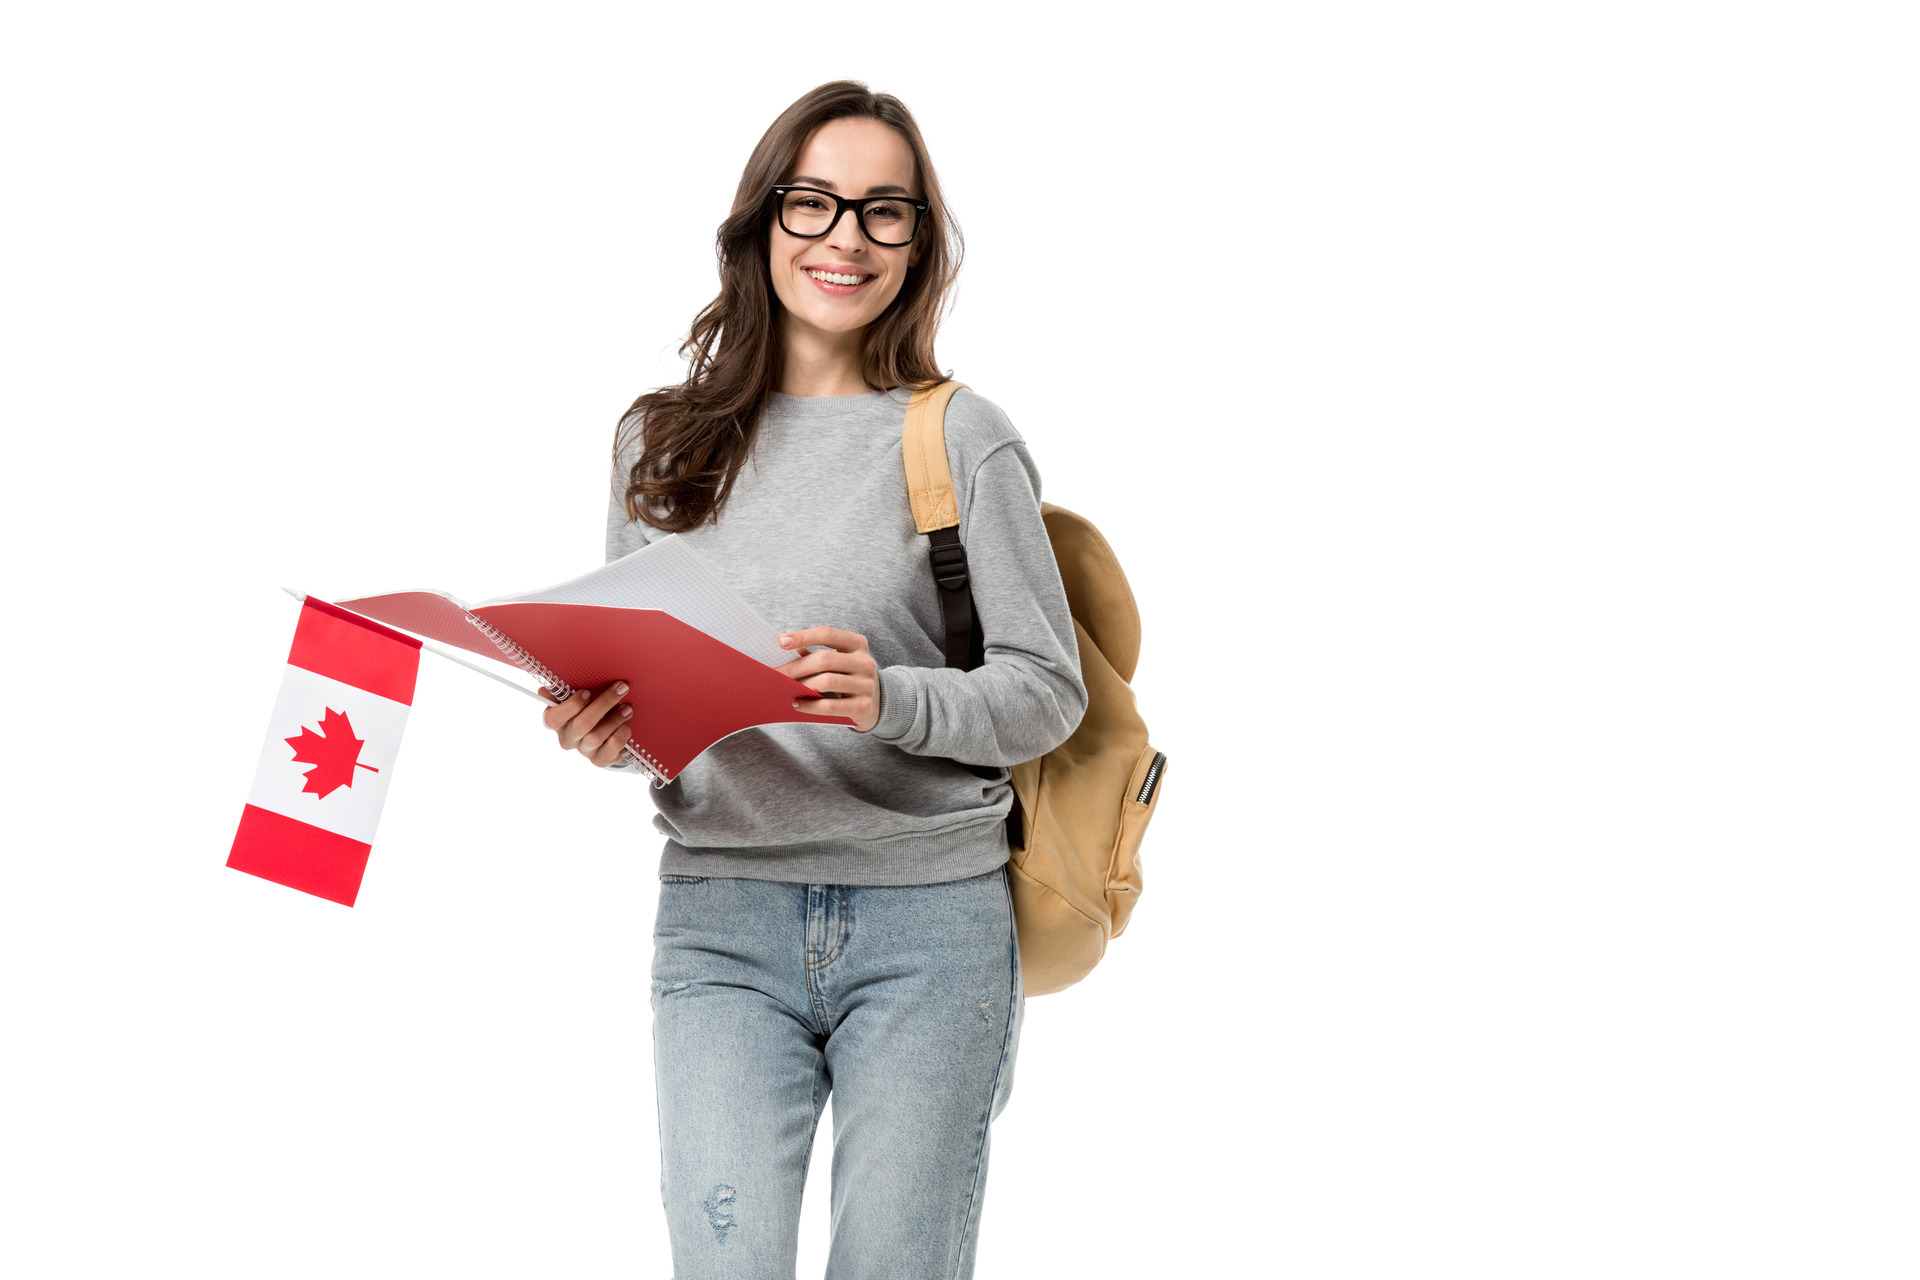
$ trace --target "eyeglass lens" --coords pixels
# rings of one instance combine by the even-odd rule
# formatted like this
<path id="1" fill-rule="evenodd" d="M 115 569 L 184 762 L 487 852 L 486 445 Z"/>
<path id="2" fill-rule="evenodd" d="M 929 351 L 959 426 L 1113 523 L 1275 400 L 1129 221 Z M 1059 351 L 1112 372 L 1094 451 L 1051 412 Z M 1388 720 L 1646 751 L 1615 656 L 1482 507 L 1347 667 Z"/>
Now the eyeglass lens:
<path id="1" fill-rule="evenodd" d="M 827 230 L 837 210 L 836 203 L 819 192 L 797 190 L 783 193 L 779 204 L 782 227 L 791 234 L 802 236 L 816 236 Z M 905 201 L 879 199 L 864 205 L 863 220 L 866 233 L 876 244 L 895 246 L 907 243 L 913 238 L 918 210 Z"/>

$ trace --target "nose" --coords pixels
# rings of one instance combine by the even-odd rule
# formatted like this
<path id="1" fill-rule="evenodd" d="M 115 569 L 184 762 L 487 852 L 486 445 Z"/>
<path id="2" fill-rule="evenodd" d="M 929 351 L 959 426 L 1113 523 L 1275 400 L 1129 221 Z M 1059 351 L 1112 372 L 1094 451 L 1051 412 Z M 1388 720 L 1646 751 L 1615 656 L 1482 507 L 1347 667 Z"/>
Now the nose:
<path id="1" fill-rule="evenodd" d="M 842 210 L 824 239 L 829 248 L 844 251 L 860 250 L 865 247 L 866 239 L 854 209 L 849 207 Z"/>

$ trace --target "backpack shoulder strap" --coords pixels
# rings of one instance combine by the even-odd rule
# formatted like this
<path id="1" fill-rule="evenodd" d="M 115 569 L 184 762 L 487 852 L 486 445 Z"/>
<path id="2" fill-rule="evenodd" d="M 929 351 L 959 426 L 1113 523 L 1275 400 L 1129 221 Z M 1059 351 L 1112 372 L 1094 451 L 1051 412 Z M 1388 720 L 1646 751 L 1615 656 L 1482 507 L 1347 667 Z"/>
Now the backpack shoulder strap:
<path id="1" fill-rule="evenodd" d="M 944 413 L 952 395 L 966 384 L 949 381 L 917 389 L 910 398 L 903 430 L 903 456 L 909 497 L 918 531 L 928 537 L 934 577 L 939 589 L 944 635 L 943 652 L 947 666 L 970 670 L 983 664 L 983 638 L 978 634 L 965 550 L 959 538 L 957 503 L 944 435 Z"/>
<path id="2" fill-rule="evenodd" d="M 909 494 L 918 532 L 926 534 L 958 523 L 957 504 L 944 437 L 944 415 L 949 399 L 966 384 L 949 381 L 920 388 L 912 394 L 907 410 L 903 438 L 903 453 Z"/>

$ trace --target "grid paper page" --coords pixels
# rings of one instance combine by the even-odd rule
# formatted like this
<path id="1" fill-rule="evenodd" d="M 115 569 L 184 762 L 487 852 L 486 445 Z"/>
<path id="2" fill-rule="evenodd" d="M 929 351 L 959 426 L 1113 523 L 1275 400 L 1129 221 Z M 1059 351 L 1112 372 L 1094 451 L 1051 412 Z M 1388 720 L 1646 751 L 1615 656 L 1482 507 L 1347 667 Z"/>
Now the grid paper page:
<path id="1" fill-rule="evenodd" d="M 527 594 L 498 597 L 473 607 L 512 603 L 563 603 L 661 610 L 769 667 L 779 667 L 799 656 L 778 646 L 778 632 L 728 586 L 676 535 L 668 535 L 596 570 L 559 585 Z"/>

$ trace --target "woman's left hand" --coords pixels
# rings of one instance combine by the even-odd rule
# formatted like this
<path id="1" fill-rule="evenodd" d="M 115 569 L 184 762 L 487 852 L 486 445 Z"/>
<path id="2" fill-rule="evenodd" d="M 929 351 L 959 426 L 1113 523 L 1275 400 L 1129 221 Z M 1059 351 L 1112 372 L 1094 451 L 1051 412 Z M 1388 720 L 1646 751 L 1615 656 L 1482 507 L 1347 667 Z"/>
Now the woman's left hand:
<path id="1" fill-rule="evenodd" d="M 821 625 L 780 635 L 781 646 L 798 650 L 810 645 L 828 646 L 802 655 L 777 670 L 825 696 L 824 702 L 795 700 L 794 710 L 822 716 L 841 716 L 853 719 L 856 731 L 870 731 L 878 721 L 879 699 L 877 668 L 864 635 Z"/>

